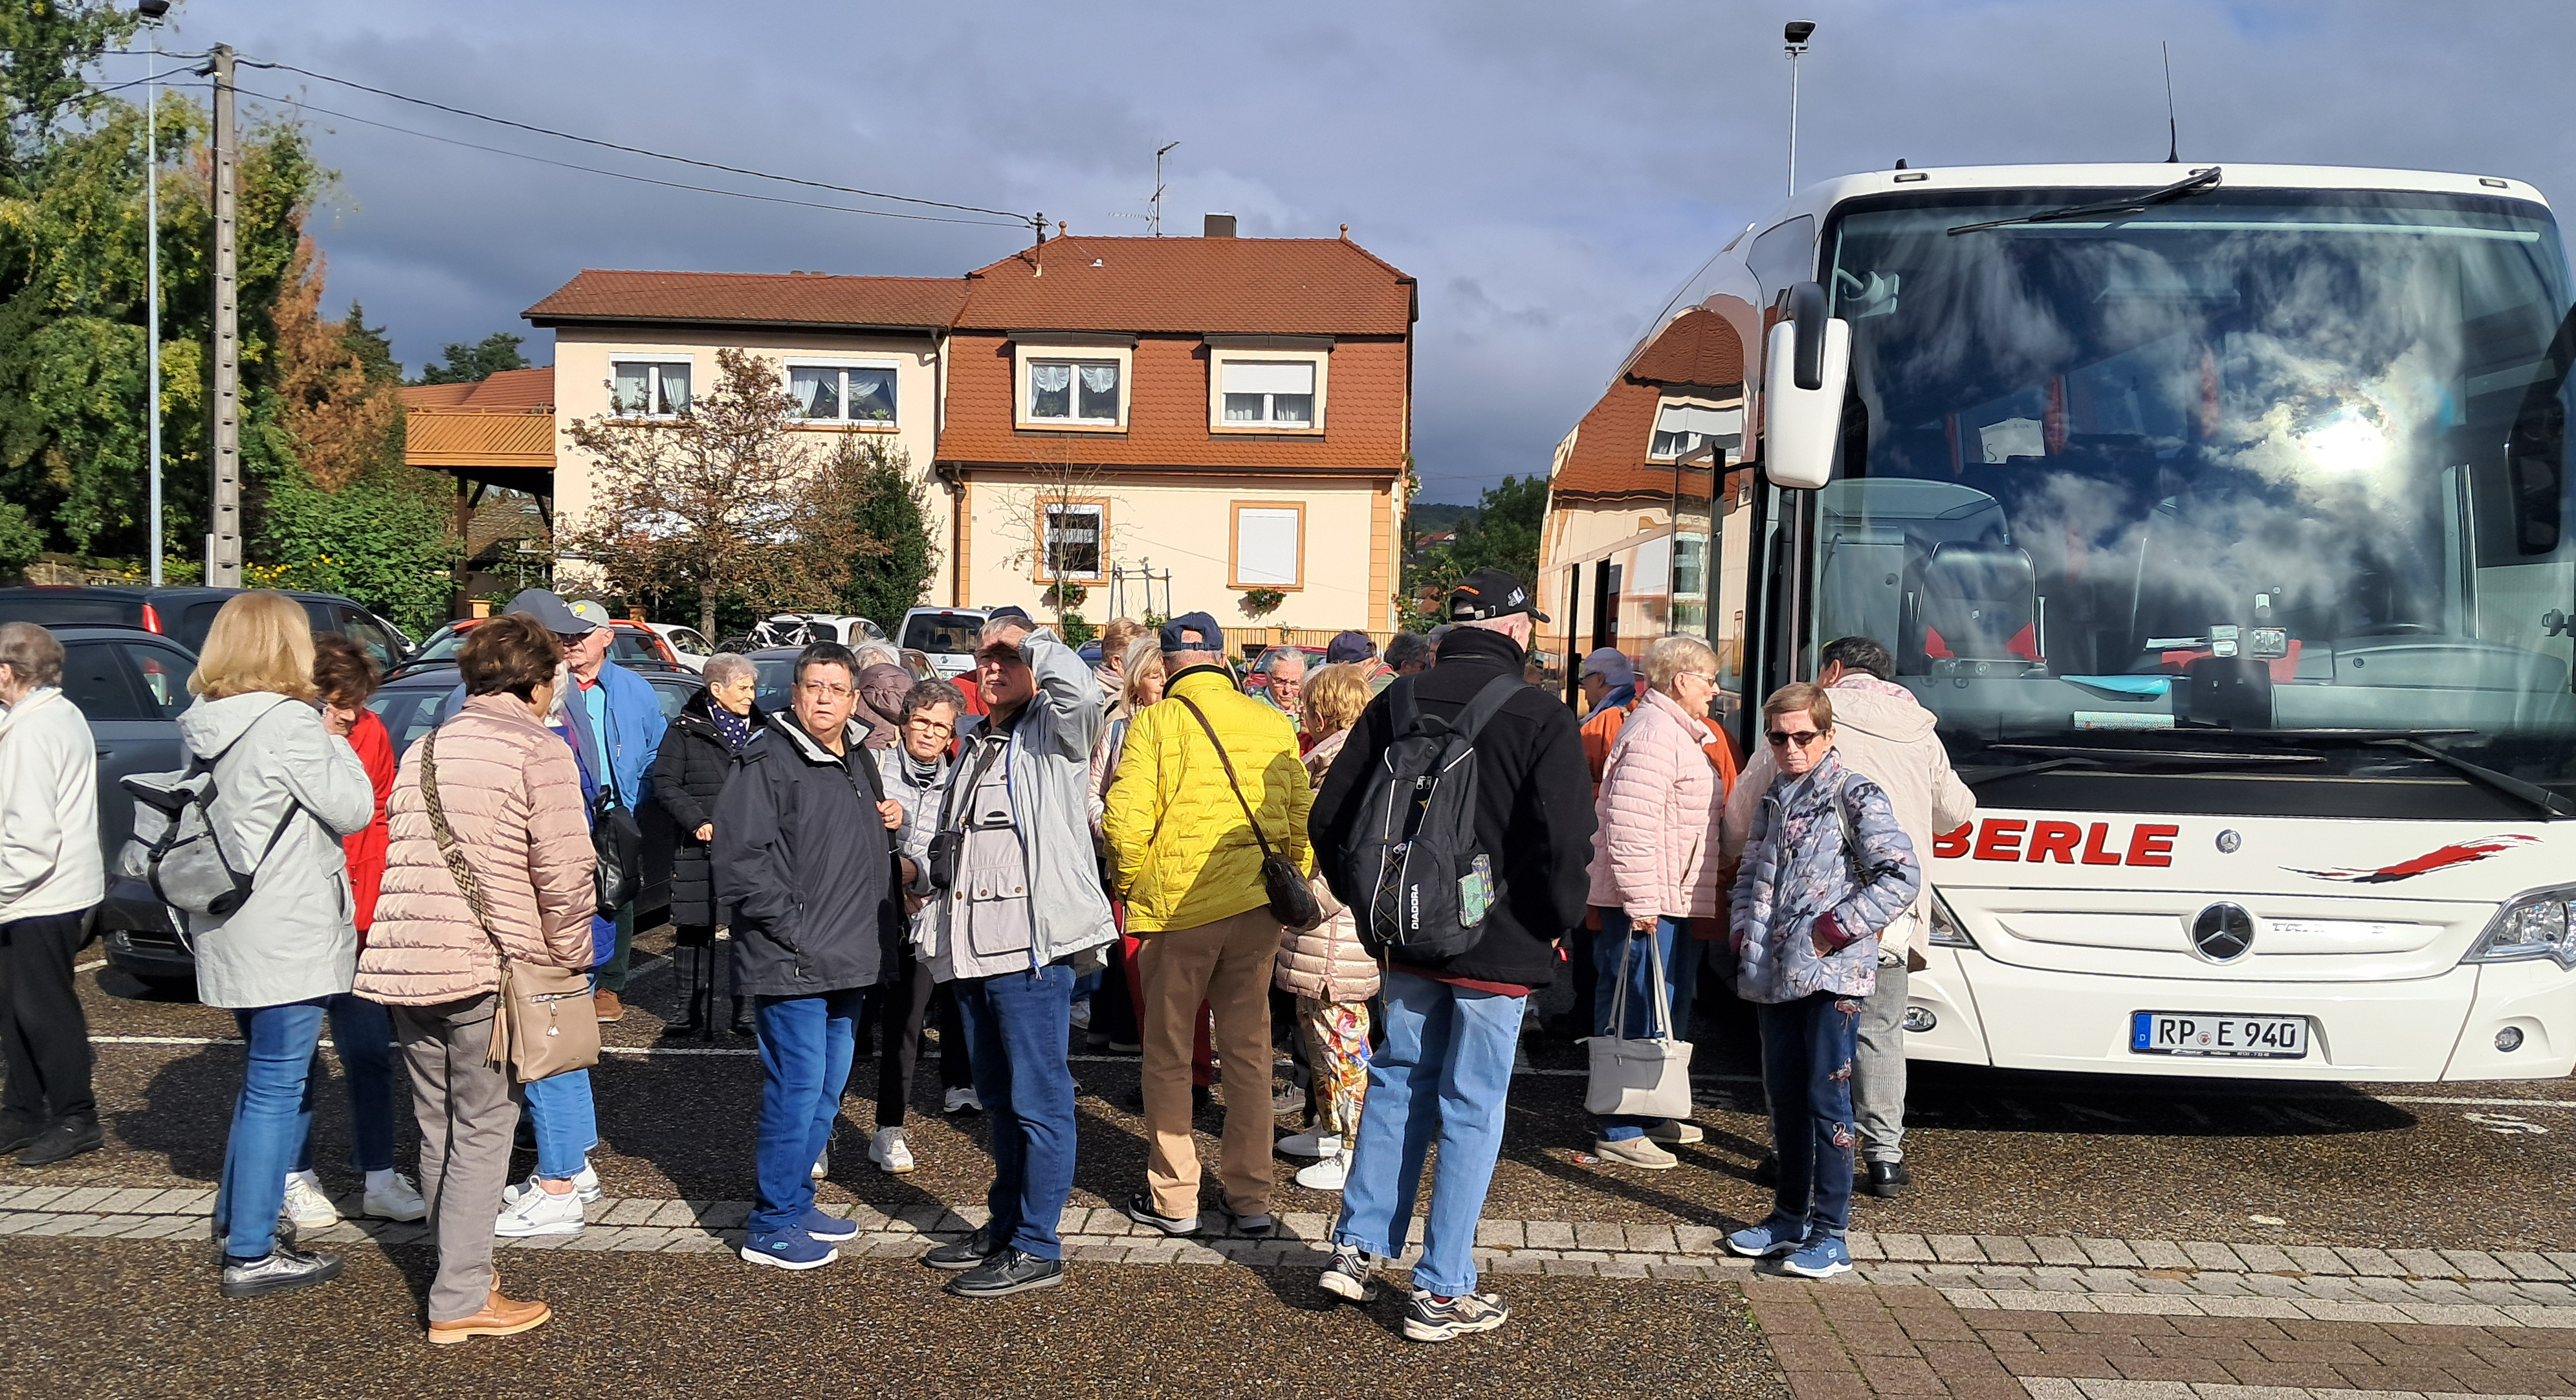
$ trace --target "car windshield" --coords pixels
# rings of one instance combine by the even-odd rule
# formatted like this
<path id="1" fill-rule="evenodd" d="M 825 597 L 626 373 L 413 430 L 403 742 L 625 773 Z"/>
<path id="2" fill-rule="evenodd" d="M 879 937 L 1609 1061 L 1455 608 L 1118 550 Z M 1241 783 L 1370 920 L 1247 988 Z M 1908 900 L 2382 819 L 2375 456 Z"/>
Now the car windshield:
<path id="1" fill-rule="evenodd" d="M 979 648 L 983 616 L 973 613 L 916 614 L 905 623 L 901 646 L 933 654 L 972 656 Z"/>
<path id="2" fill-rule="evenodd" d="M 437 710 L 454 688 L 455 674 L 449 671 L 439 677 L 439 683 L 390 686 L 377 690 L 367 701 L 366 708 L 375 713 L 384 725 L 398 757 L 434 727 Z"/>
<path id="3" fill-rule="evenodd" d="M 751 658 L 755 669 L 755 701 L 764 710 L 786 709 L 791 702 L 796 656 L 793 652 L 777 655 Z"/>
<path id="4" fill-rule="evenodd" d="M 2103 198 L 2102 190 L 1879 198 L 1851 207 L 1826 234 L 1825 279 L 1852 334 L 1852 398 L 1840 478 L 1820 491 L 1809 598 L 1816 642 L 1858 633 L 1891 645 L 1901 679 L 1937 714 L 1955 749 L 2101 730 L 2446 730 L 2423 743 L 2540 782 L 2568 781 L 2576 733 L 2568 613 L 2576 610 L 2576 524 L 2567 517 L 2568 269 L 2553 222 L 2536 204 L 2493 197 L 2219 189 L 2132 215 L 1951 232 L 1956 227 Z"/>

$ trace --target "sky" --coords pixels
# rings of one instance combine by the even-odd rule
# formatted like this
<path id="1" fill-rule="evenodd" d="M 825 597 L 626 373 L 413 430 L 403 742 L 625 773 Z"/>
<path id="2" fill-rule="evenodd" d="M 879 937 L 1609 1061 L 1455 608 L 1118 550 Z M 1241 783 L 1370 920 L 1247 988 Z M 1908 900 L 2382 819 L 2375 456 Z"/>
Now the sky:
<path id="1" fill-rule="evenodd" d="M 1506 474 L 1538 474 L 1675 288 L 1721 245 L 1785 197 L 1789 82 L 1779 28 L 1790 17 L 1818 22 L 1800 77 L 1800 180 L 1886 166 L 2162 159 L 2167 141 L 2159 41 L 2170 42 L 2183 159 L 2382 166 L 2510 175 L 2576 201 L 2576 126 L 2563 99 L 2576 66 L 2576 5 L 2567 1 L 1817 0 L 1675 4 L 1442 0 L 1203 5 L 582 0 L 184 0 L 162 41 L 172 52 L 228 42 L 241 54 L 535 125 L 802 178 L 1065 220 L 1079 234 L 1142 234 L 1156 147 L 1178 140 L 1166 166 L 1165 235 L 1196 235 L 1206 211 L 1236 213 L 1244 236 L 1350 236 L 1420 281 L 1414 446 L 1425 501 L 1467 501 Z M 830 203 L 867 201 L 672 166 L 425 110 L 292 73 L 243 67 L 244 90 L 297 101 L 339 183 L 310 226 L 328 259 L 330 308 L 358 299 L 414 370 L 447 343 L 513 330 L 541 364 L 551 345 L 518 314 L 584 267 L 952 276 L 1023 246 L 1027 229 L 887 219 L 653 187 L 442 143 L 356 120 L 636 174 Z M 142 76 L 144 58 L 112 56 L 107 80 Z"/>

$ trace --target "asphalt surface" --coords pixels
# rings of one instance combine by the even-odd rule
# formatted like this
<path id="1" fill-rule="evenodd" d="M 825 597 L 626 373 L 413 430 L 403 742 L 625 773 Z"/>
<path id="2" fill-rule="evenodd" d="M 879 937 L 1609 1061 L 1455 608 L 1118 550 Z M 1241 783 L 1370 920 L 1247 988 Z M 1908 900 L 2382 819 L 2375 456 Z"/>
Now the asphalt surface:
<path id="1" fill-rule="evenodd" d="M 1915 1065 L 1907 1149 L 1917 1188 L 1895 1202 L 1860 1197 L 1853 1225 L 1864 1230 L 2209 1239 L 2350 1245 L 2554 1249 L 2576 1248 L 2576 1085 L 2565 1081 L 2355 1086 L 2034 1075 Z M 1532 1039 L 1534 1074 L 1514 1080 L 1508 1137 L 1486 1213 L 1497 1218 L 1729 1225 L 1761 1217 L 1769 1197 L 1748 1179 L 1765 1141 L 1749 1035 L 1740 1018 L 1706 1002 L 1698 1033 L 1705 1144 L 1679 1149 L 1683 1166 L 1661 1174 L 1592 1164 L 1579 1048 Z M 714 1043 L 673 1036 L 681 988 L 669 964 L 648 957 L 630 989 L 628 1017 L 604 1029 L 608 1043 L 650 1053 L 612 1056 L 597 1076 L 603 1146 L 593 1159 L 611 1196 L 747 1199 L 759 1073 L 747 1041 L 720 1032 Z M 134 1186 L 207 1184 L 217 1176 L 239 1051 L 225 1044 L 101 1043 L 96 1050 L 109 1149 L 41 1172 L 0 1169 L 6 1181 Z M 908 1128 L 920 1171 L 891 1178 L 864 1163 L 860 1136 L 874 1125 L 874 1059 L 853 1072 L 840 1157 L 825 1199 L 856 1198 L 895 1215 L 914 1205 L 979 1201 L 989 1178 L 980 1119 L 940 1114 L 934 1051 L 925 1051 Z M 1074 1065 L 1082 1090 L 1076 1205 L 1116 1205 L 1143 1180 L 1142 1118 L 1122 1107 L 1136 1078 L 1133 1059 L 1088 1056 Z M 95 969 L 81 977 L 94 1037 L 191 1039 L 234 1035 L 231 1017 Z M 317 1157 L 335 1187 L 347 1140 L 346 1102 L 334 1083 L 317 1094 Z M 1331 1212 L 1337 1198 L 1293 1186 L 1284 1162 L 1276 1210 Z M 1199 1118 L 1211 1171 L 1221 1113 Z M 406 1160 L 411 1134 L 407 1107 L 396 1114 Z M 667 930 L 642 940 L 648 956 L 667 946 Z"/>

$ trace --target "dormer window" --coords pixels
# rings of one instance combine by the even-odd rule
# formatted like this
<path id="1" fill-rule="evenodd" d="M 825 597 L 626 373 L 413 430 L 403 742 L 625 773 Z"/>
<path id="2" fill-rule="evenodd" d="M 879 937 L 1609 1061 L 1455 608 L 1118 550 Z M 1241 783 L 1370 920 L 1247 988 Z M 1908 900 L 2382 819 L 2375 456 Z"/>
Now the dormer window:
<path id="1" fill-rule="evenodd" d="M 1115 361 L 1032 359 L 1027 362 L 1026 417 L 1029 421 L 1089 425 L 1114 426 L 1120 422 L 1120 364 Z"/>
<path id="2" fill-rule="evenodd" d="M 1717 444 L 1721 461 L 1730 464 L 1740 459 L 1743 415 L 1742 406 L 1724 407 L 1688 400 L 1666 400 L 1659 408 L 1648 456 L 1655 460 L 1674 460 L 1712 441 Z"/>
<path id="3" fill-rule="evenodd" d="M 1226 360 L 1221 364 L 1224 423 L 1237 427 L 1268 426 L 1306 430 L 1314 425 L 1316 366 L 1311 360 L 1282 361 Z"/>

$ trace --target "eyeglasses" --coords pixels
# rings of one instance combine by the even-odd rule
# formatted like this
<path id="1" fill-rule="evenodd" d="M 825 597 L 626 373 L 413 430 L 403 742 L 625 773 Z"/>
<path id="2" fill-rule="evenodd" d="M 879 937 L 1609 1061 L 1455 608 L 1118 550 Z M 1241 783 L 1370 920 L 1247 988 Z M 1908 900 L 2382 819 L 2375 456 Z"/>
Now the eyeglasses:
<path id="1" fill-rule="evenodd" d="M 949 735 L 955 733 L 953 724 L 940 723 L 917 716 L 906 721 L 908 728 L 930 735 Z"/>
<path id="2" fill-rule="evenodd" d="M 852 687 L 816 681 L 801 682 L 798 688 L 807 694 L 820 698 L 841 698 L 850 696 L 855 693 Z"/>
<path id="3" fill-rule="evenodd" d="M 1687 677 L 1699 680 L 1709 685 L 1713 688 L 1717 685 L 1717 677 L 1711 673 L 1685 671 L 1677 674 L 1676 679 Z"/>
<path id="4" fill-rule="evenodd" d="M 1775 747 L 1794 745 L 1802 749 L 1812 746 L 1825 737 L 1823 732 L 1813 730 L 1796 732 L 1774 730 L 1766 732 L 1766 737 L 1771 745 Z"/>

